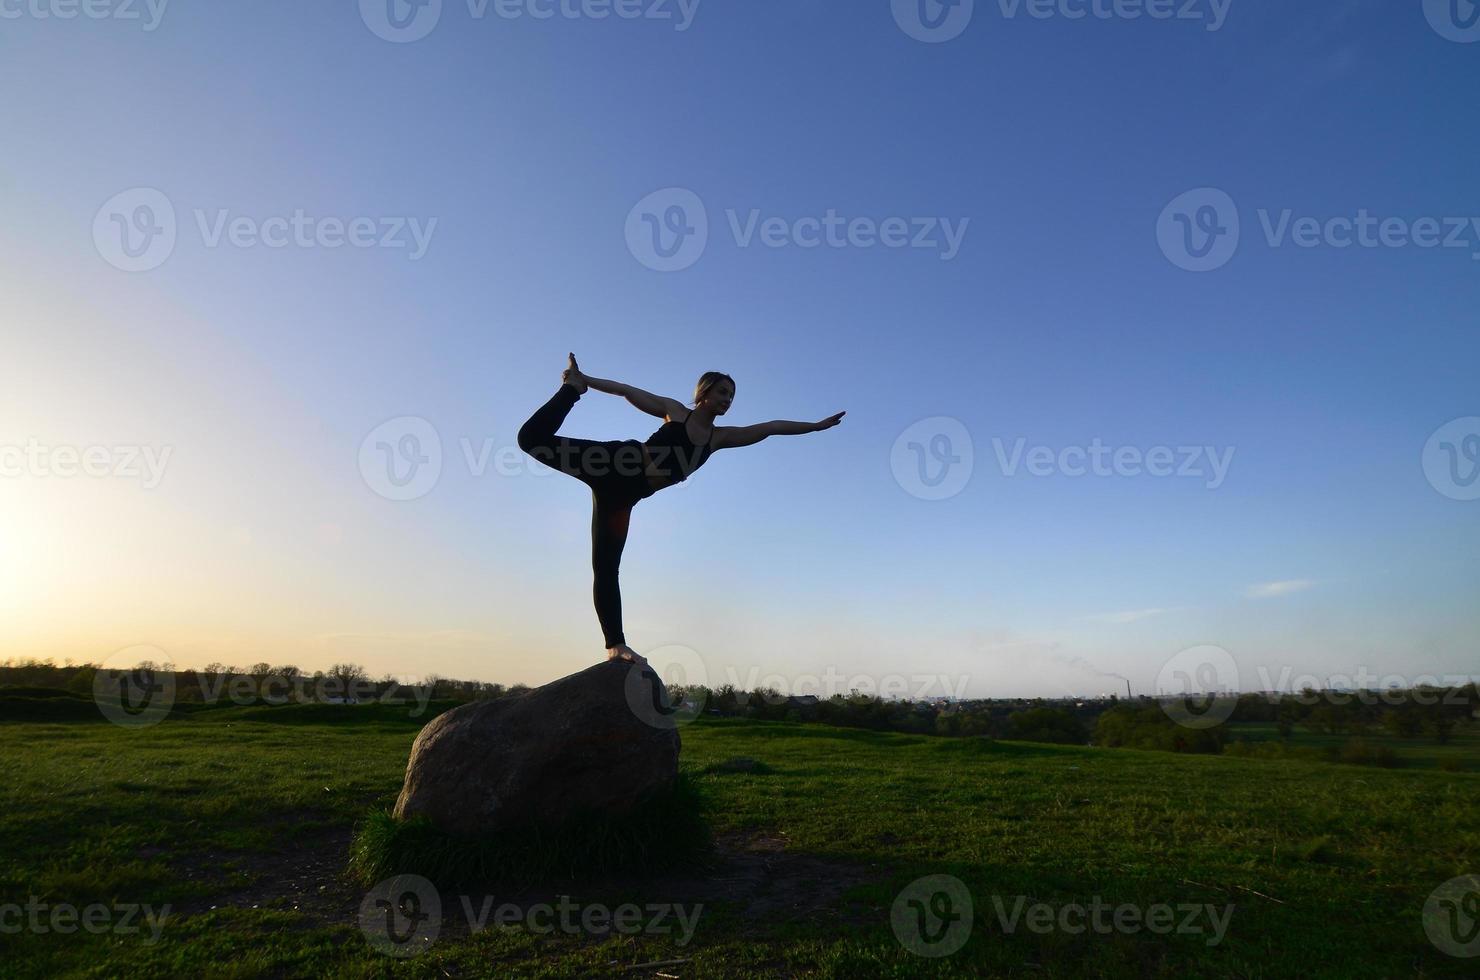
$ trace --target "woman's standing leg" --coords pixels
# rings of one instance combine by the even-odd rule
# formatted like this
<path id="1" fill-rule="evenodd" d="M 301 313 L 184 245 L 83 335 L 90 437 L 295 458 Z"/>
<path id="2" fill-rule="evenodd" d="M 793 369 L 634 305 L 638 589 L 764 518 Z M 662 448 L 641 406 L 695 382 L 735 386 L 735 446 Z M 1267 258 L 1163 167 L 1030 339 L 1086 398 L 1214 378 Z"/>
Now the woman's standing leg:
<path id="1" fill-rule="evenodd" d="M 607 649 L 625 646 L 618 576 L 620 560 L 627 536 L 632 506 L 645 495 L 646 483 L 642 473 L 640 447 L 627 442 L 590 440 L 560 436 L 556 433 L 580 395 L 568 382 L 522 426 L 517 437 L 521 449 L 536 459 L 586 483 L 593 492 L 592 539 L 593 599 Z M 644 660 L 634 652 L 622 652 L 621 657 L 641 664 Z"/>
<path id="2" fill-rule="evenodd" d="M 622 609 L 619 585 L 619 564 L 628 534 L 632 505 L 609 493 L 593 490 L 592 544 L 593 596 L 595 607 L 608 649 L 626 644 L 622 621 Z"/>

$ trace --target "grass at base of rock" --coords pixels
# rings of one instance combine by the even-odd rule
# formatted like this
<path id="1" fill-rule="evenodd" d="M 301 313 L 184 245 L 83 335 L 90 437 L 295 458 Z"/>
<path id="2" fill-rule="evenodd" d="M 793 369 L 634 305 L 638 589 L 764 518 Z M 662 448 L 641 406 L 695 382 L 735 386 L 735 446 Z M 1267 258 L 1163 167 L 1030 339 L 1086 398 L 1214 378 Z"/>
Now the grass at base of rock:
<path id="1" fill-rule="evenodd" d="M 580 874 L 633 874 L 656 873 L 691 865 L 709 853 L 713 840 L 702 816 L 703 796 L 693 780 L 681 772 L 670 791 L 649 799 L 619 819 L 586 812 L 556 826 L 532 826 L 502 831 L 478 838 L 459 837 L 437 829 L 425 816 L 398 821 L 388 809 L 375 808 L 361 821 L 351 846 L 348 869 L 352 877 L 367 885 L 396 874 L 417 874 L 444 888 L 495 880 L 571 877 Z"/>

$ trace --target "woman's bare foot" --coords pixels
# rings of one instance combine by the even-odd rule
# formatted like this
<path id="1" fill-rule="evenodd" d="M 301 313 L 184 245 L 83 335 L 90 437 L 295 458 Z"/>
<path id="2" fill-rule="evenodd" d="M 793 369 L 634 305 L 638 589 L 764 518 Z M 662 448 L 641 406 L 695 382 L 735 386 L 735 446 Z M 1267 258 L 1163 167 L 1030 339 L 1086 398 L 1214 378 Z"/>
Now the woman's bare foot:
<path id="1" fill-rule="evenodd" d="M 569 384 L 576 389 L 579 394 L 584 394 L 589 387 L 578 367 L 572 351 L 569 355 L 569 367 L 563 372 L 562 376 L 564 383 Z"/>
<path id="2" fill-rule="evenodd" d="M 646 665 L 648 661 L 625 644 L 621 644 L 607 649 L 608 660 L 624 660 L 639 665 Z"/>

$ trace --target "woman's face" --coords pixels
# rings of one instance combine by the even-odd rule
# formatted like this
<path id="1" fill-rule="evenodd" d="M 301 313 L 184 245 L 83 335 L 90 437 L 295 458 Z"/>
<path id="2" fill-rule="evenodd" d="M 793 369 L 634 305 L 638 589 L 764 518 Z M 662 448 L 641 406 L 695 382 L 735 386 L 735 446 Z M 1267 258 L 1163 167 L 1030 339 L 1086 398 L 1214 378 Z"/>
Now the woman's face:
<path id="1" fill-rule="evenodd" d="M 722 379 L 708 390 L 704 396 L 703 403 L 709 405 L 716 415 L 721 415 L 725 414 L 733 401 L 735 393 L 734 385 L 730 381 Z"/>

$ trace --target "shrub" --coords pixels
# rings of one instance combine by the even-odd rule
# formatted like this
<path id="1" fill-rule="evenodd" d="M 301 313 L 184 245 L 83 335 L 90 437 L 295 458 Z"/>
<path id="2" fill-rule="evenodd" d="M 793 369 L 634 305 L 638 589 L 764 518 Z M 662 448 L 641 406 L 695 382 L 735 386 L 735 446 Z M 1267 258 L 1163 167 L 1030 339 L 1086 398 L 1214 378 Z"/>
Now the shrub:
<path id="1" fill-rule="evenodd" d="M 1075 715 L 1064 709 L 1041 707 L 1013 713 L 1008 720 L 1006 738 L 1020 740 L 1062 744 L 1085 745 L 1088 741 L 1088 732 L 1083 724 Z"/>

